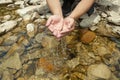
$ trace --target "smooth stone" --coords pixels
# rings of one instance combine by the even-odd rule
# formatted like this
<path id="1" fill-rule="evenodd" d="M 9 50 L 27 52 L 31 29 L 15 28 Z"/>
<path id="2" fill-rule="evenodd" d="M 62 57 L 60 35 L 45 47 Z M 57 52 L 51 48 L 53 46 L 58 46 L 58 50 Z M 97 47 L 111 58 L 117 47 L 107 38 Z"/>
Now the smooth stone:
<path id="1" fill-rule="evenodd" d="M 0 4 L 4 4 L 13 3 L 13 0 L 0 0 Z"/>
<path id="2" fill-rule="evenodd" d="M 11 20 L 12 21 L 8 21 L 6 22 L 1 24 L 0 27 L 0 33 L 6 32 L 12 29 L 17 25 L 17 21 Z M 8 25 L 9 25 L 9 26 L 8 27 Z"/>
<path id="3" fill-rule="evenodd" d="M 13 75 L 9 72 L 6 70 L 4 72 L 3 70 L 3 75 L 1 80 L 13 80 Z"/>
<path id="4" fill-rule="evenodd" d="M 33 23 L 29 23 L 29 25 L 28 23 L 26 27 L 27 31 L 27 35 L 30 37 L 33 37 L 35 34 L 35 25 Z"/>
<path id="5" fill-rule="evenodd" d="M 94 64 L 90 66 L 89 67 L 87 73 L 89 78 L 93 78 L 92 77 L 98 79 L 102 78 L 103 79 L 107 80 L 111 78 L 111 74 L 112 75 L 110 70 L 109 69 L 106 65 L 101 63 L 102 64 Z M 94 80 L 95 79 L 93 79 L 93 80 Z"/>
<path id="6" fill-rule="evenodd" d="M 117 25 L 120 25 L 120 17 L 119 13 L 117 13 L 114 11 L 108 11 L 107 14 L 110 15 L 107 19 L 108 19 L 108 21 Z"/>
<path id="7" fill-rule="evenodd" d="M 22 68 L 22 63 L 21 65 L 20 57 L 18 53 L 15 53 L 15 54 L 4 61 L 5 62 L 1 64 L 0 67 L 5 68 L 3 69 L 8 68 L 12 68 L 18 70 Z"/>
<path id="8" fill-rule="evenodd" d="M 4 18 L 5 21 L 8 21 L 11 17 L 11 15 L 5 15 Z"/>
<path id="9" fill-rule="evenodd" d="M 100 15 L 99 15 L 96 13 L 93 14 L 89 17 L 85 18 L 80 22 L 80 26 L 83 27 L 90 27 L 97 24 L 101 19 Z"/>
<path id="10" fill-rule="evenodd" d="M 94 32 L 87 30 L 81 29 L 80 32 L 80 41 L 86 44 L 90 43 L 91 42 L 95 39 L 96 35 Z"/>

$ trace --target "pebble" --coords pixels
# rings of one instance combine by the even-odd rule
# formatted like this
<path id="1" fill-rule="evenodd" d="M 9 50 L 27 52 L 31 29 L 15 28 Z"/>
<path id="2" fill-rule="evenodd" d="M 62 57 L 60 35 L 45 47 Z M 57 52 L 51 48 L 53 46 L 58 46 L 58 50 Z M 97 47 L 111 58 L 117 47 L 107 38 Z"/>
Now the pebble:
<path id="1" fill-rule="evenodd" d="M 81 28 L 80 33 L 80 41 L 86 44 L 87 44 L 91 42 L 95 39 L 96 35 L 94 32 L 86 30 L 82 30 Z"/>
<path id="2" fill-rule="evenodd" d="M 12 17 L 9 15 L 5 15 L 4 18 L 5 21 L 7 21 Z"/>
<path id="3" fill-rule="evenodd" d="M 34 37 L 35 33 L 35 25 L 33 23 L 29 23 L 29 25 L 28 23 L 26 27 L 27 31 L 27 35 L 30 37 Z"/>
<path id="4" fill-rule="evenodd" d="M 89 78 L 94 77 L 98 79 L 102 78 L 105 79 L 110 79 L 111 75 L 111 72 L 108 67 L 104 64 L 96 64 L 89 66 L 88 71 L 88 77 L 91 77 Z"/>

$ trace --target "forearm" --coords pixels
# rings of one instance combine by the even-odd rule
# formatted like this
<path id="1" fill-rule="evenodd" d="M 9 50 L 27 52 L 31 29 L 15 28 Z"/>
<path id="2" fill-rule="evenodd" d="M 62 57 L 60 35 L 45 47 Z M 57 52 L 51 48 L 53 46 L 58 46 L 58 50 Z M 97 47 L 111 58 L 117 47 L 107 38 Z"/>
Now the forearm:
<path id="1" fill-rule="evenodd" d="M 54 15 L 58 15 L 63 16 L 62 14 L 61 5 L 59 0 L 46 0 L 49 7 L 51 11 Z"/>
<path id="2" fill-rule="evenodd" d="M 81 0 L 75 8 L 71 13 L 71 14 L 68 16 L 73 18 L 76 19 L 80 18 L 83 14 L 87 12 L 93 4 L 95 0 Z"/>

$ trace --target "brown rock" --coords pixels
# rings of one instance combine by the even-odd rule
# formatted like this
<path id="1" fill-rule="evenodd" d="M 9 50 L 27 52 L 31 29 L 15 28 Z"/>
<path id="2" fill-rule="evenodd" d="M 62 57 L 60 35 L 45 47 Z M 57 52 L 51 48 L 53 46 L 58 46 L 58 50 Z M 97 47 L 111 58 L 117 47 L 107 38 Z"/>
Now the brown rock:
<path id="1" fill-rule="evenodd" d="M 38 68 L 41 68 L 48 72 L 50 72 L 54 70 L 55 69 L 53 64 L 48 60 L 45 58 L 41 58 L 39 59 L 37 64 Z"/>
<path id="2" fill-rule="evenodd" d="M 91 42 L 95 39 L 96 35 L 95 33 L 86 29 L 81 29 L 80 32 L 80 38 L 81 42 L 85 43 L 86 44 L 90 43 Z"/>

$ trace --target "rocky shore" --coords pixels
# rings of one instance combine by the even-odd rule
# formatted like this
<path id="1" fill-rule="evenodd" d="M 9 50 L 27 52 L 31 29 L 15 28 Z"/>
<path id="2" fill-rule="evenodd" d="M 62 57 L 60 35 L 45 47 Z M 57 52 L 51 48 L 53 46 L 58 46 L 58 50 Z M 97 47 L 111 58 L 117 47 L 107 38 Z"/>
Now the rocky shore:
<path id="1" fill-rule="evenodd" d="M 120 80 L 120 4 L 120 0 L 96 0 L 93 14 L 90 17 L 86 14 L 82 16 L 80 20 L 76 24 L 76 29 L 68 35 L 64 37 L 59 41 L 52 35 L 45 25 L 46 21 L 51 14 L 46 4 L 46 0 L 0 0 L 0 80 Z M 85 31 L 86 27 L 90 31 Z"/>

